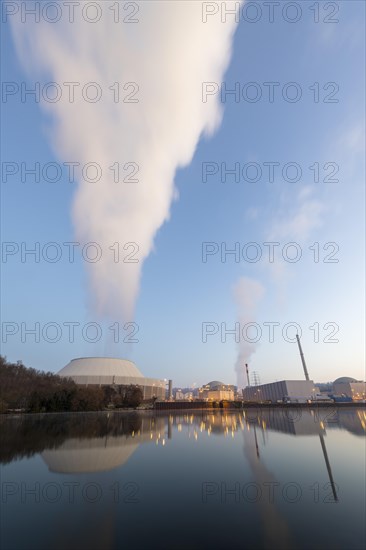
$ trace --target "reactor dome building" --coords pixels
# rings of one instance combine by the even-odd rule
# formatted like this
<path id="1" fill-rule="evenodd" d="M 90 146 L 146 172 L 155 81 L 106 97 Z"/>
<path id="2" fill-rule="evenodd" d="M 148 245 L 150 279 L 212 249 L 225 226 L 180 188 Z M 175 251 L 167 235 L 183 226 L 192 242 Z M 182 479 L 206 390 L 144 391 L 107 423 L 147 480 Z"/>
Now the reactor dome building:
<path id="1" fill-rule="evenodd" d="M 161 399 L 165 399 L 165 392 L 166 384 L 165 380 L 144 377 L 134 363 L 128 360 L 118 358 L 104 357 L 84 357 L 71 360 L 68 364 L 57 373 L 61 377 L 71 378 L 76 384 L 88 386 L 121 386 L 138 385 L 143 390 L 143 399 L 148 400 L 154 398 Z"/>
<path id="2" fill-rule="evenodd" d="M 336 379 L 333 383 L 333 391 L 335 395 L 341 395 L 352 398 L 353 401 L 360 401 L 366 399 L 366 382 L 364 381 L 357 380 L 354 378 L 345 376 Z"/>

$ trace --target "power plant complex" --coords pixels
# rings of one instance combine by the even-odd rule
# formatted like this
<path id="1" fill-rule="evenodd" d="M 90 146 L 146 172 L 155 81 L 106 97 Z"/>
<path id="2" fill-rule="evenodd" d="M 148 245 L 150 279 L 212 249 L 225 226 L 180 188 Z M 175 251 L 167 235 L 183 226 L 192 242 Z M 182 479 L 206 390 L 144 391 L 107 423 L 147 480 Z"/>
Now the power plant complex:
<path id="1" fill-rule="evenodd" d="M 257 384 L 253 385 L 250 384 L 248 365 L 245 365 L 248 383 L 247 387 L 243 389 L 243 400 L 248 402 L 267 403 L 301 403 L 316 402 L 349 401 L 358 401 L 365 400 L 366 396 L 366 383 L 349 377 L 343 377 L 339 378 L 333 382 L 331 390 L 327 393 L 320 393 L 319 389 L 309 377 L 309 375 L 299 336 L 296 335 L 297 342 L 301 359 L 305 380 L 284 380 L 261 385 Z"/>
<path id="2" fill-rule="evenodd" d="M 247 387 L 243 389 L 243 397 L 244 401 L 257 402 L 280 403 L 305 403 L 309 401 L 313 401 L 320 397 L 319 388 L 315 387 L 314 382 L 310 380 L 299 336 L 296 334 L 296 338 L 299 350 L 305 378 L 305 380 L 289 380 L 277 381 L 273 383 L 251 386 L 250 383 L 248 365 L 245 366 L 248 383 Z M 322 396 L 326 400 L 326 396 Z"/>
<path id="3" fill-rule="evenodd" d="M 173 393 L 172 380 L 148 378 L 143 375 L 132 361 L 118 358 L 102 357 L 86 357 L 74 359 L 58 372 L 59 376 L 72 379 L 76 384 L 86 386 L 109 386 L 114 388 L 132 386 L 138 386 L 142 389 L 143 401 L 155 401 L 224 402 L 241 401 L 251 403 L 296 403 L 358 401 L 364 401 L 366 397 L 366 383 L 350 377 L 337 378 L 326 392 L 320 390 L 309 377 L 307 367 L 298 334 L 297 339 L 305 380 L 282 380 L 265 384 L 259 384 L 257 374 L 254 378 L 254 384 L 250 384 L 249 369 L 248 364 L 243 365 L 247 376 L 247 386 L 242 390 L 242 394 L 238 394 L 236 386 L 225 384 L 220 381 L 213 381 L 197 389 L 175 390 Z"/>

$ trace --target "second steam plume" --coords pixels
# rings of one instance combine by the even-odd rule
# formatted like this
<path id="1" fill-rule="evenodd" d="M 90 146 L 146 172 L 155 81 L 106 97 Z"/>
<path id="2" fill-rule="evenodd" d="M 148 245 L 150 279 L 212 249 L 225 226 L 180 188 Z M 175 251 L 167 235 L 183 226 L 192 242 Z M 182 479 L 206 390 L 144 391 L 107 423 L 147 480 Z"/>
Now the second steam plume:
<path id="1" fill-rule="evenodd" d="M 264 292 L 264 288 L 260 282 L 246 277 L 241 277 L 234 287 L 234 298 L 237 308 L 237 321 L 239 322 L 240 332 L 239 331 L 240 338 L 237 344 L 237 358 L 235 368 L 237 376 L 237 381 L 239 388 L 248 385 L 244 375 L 244 370 L 246 363 L 248 363 L 258 344 L 246 337 L 242 333 L 246 325 L 254 322 L 256 318 L 259 303 L 263 296 Z"/>

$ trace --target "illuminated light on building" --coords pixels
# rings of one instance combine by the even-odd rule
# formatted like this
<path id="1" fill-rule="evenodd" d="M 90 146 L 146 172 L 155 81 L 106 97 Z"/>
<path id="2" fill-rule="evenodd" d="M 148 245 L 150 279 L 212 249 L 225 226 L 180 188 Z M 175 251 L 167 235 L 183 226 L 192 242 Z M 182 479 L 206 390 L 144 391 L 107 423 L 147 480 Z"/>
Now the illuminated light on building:
<path id="1" fill-rule="evenodd" d="M 357 381 L 356 379 L 349 377 L 340 377 L 333 382 L 333 391 L 334 395 L 347 397 L 351 398 L 355 401 L 362 401 L 366 399 L 366 382 L 362 381 Z"/>
<path id="2" fill-rule="evenodd" d="M 212 381 L 207 384 L 199 388 L 199 398 L 206 401 L 234 401 L 236 391 L 236 387 L 232 385 L 224 384 L 219 381 Z"/>

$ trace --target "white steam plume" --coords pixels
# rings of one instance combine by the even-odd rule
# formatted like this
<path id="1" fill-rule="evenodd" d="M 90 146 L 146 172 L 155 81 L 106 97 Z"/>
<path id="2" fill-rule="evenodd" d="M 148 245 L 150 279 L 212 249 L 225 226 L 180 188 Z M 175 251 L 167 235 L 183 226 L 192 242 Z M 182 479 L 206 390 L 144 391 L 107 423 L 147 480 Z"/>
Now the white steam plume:
<path id="1" fill-rule="evenodd" d="M 237 306 L 237 319 L 240 324 L 240 339 L 238 345 L 238 354 L 235 368 L 237 376 L 237 385 L 241 388 L 247 385 L 244 373 L 245 363 L 249 362 L 251 356 L 255 351 L 258 344 L 250 341 L 256 339 L 250 331 L 248 333 L 248 338 L 243 337 L 242 330 L 246 324 L 255 322 L 258 305 L 264 294 L 264 287 L 256 280 L 244 277 L 241 277 L 234 286 L 234 299 Z"/>
<path id="2" fill-rule="evenodd" d="M 201 135 L 212 133 L 222 120 L 218 94 L 202 102 L 202 82 L 221 82 L 230 59 L 233 36 L 236 26 L 234 16 L 229 16 L 224 24 L 218 14 L 202 23 L 202 1 L 153 1 L 140 3 L 139 23 L 115 23 L 107 2 L 98 2 L 103 9 L 103 17 L 94 24 L 82 20 L 77 11 L 74 23 L 65 22 L 65 17 L 55 24 L 42 20 L 36 24 L 31 17 L 24 23 L 13 17 L 12 28 L 18 53 L 32 80 L 54 81 L 60 85 L 63 92 L 61 100 L 54 103 L 42 102 L 42 107 L 51 117 L 53 123 L 51 134 L 54 148 L 61 161 L 76 161 L 83 165 L 93 161 L 102 167 L 104 180 L 94 184 L 80 180 L 72 208 L 77 240 L 82 243 L 94 241 L 100 245 L 103 255 L 101 260 L 90 266 L 91 294 L 95 311 L 101 316 L 132 320 L 140 283 L 142 264 L 153 249 L 154 238 L 158 230 L 169 217 L 170 206 L 175 195 L 174 178 L 177 169 L 190 163 Z M 121 166 L 131 161 L 139 166 L 138 183 L 122 183 L 124 171 L 119 183 L 114 183 L 114 172 L 108 168 L 118 161 Z M 124 263 L 123 258 L 134 249 L 122 250 L 118 264 L 110 248 L 115 242 L 124 243 L 135 242 L 138 247 L 138 263 Z M 81 89 L 88 82 L 96 82 L 102 88 L 102 98 L 95 103 L 89 103 L 82 98 Z M 139 103 L 127 103 L 122 101 L 134 88 L 123 89 L 123 84 L 134 81 L 140 89 L 134 97 Z M 75 89 L 75 103 L 70 103 L 65 83 L 80 82 Z M 116 82 L 120 83 L 120 102 L 114 103 L 114 93 L 108 88 Z"/>

